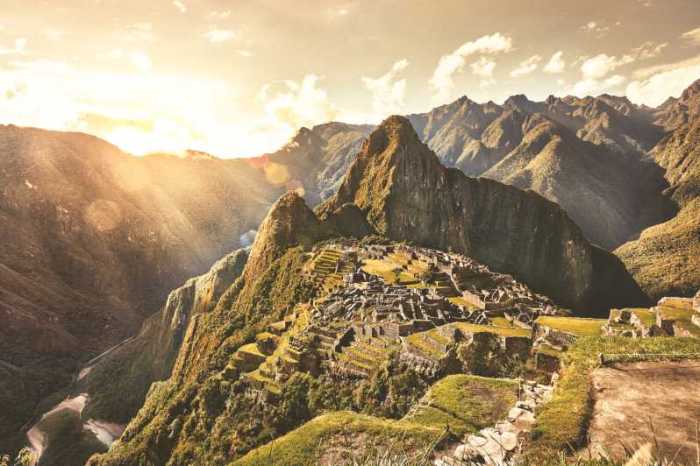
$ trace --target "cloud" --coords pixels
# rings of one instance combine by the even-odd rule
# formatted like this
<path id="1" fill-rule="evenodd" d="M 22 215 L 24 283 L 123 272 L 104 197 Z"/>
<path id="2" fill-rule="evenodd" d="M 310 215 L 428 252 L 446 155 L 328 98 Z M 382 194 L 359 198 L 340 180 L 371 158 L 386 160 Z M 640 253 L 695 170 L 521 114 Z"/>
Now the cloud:
<path id="1" fill-rule="evenodd" d="M 692 30 L 686 32 L 681 35 L 681 38 L 689 41 L 695 44 L 696 45 L 700 45 L 700 27 L 699 27 Z"/>
<path id="2" fill-rule="evenodd" d="M 175 0 L 171 3 L 183 14 L 187 12 L 187 7 L 183 1 L 181 0 Z"/>
<path id="3" fill-rule="evenodd" d="M 136 68 L 141 71 L 148 71 L 152 69 L 152 62 L 148 54 L 144 52 L 138 51 L 129 53 L 129 60 L 132 65 Z"/>
<path id="4" fill-rule="evenodd" d="M 671 96 L 677 97 L 691 84 L 700 77 L 700 55 L 691 59 L 640 70 L 635 73 L 636 80 L 629 83 L 626 89 L 626 95 L 634 102 L 651 106 L 658 106 Z"/>
<path id="5" fill-rule="evenodd" d="M 148 71 L 152 69 L 152 61 L 147 53 L 139 50 L 126 50 L 118 48 L 100 56 L 109 60 L 122 61 L 127 62 L 140 71 Z"/>
<path id="6" fill-rule="evenodd" d="M 492 78 L 496 65 L 495 61 L 483 56 L 476 61 L 470 64 L 471 71 L 475 75 L 484 78 Z"/>
<path id="7" fill-rule="evenodd" d="M 232 14 L 231 10 L 222 10 L 220 11 L 213 11 L 209 12 L 207 16 L 209 19 L 218 20 L 223 20 L 228 19 L 231 15 Z"/>
<path id="8" fill-rule="evenodd" d="M 408 59 L 403 59 L 394 63 L 391 69 L 386 73 L 378 78 L 362 77 L 362 81 L 366 89 L 371 92 L 373 99 L 373 107 L 374 111 L 384 117 L 390 114 L 399 112 L 405 105 L 406 83 L 406 78 L 399 79 L 402 72 L 406 69 L 409 64 Z"/>
<path id="9" fill-rule="evenodd" d="M 614 75 L 603 80 L 595 79 L 584 79 L 577 82 L 570 91 L 573 95 L 582 97 L 584 96 L 598 94 L 605 92 L 609 92 L 621 86 L 627 79 L 621 75 Z"/>
<path id="10" fill-rule="evenodd" d="M 581 25 L 581 29 L 586 32 L 595 34 L 599 38 L 604 36 L 610 31 L 610 27 L 606 25 L 602 25 L 595 21 L 590 21 L 582 26 Z"/>
<path id="11" fill-rule="evenodd" d="M 17 57 L 0 68 L 0 123 L 11 123 L 22 126 L 36 126 L 50 129 L 87 132 L 107 140 L 135 154 L 142 154 L 159 151 L 178 153 L 188 149 L 197 149 L 224 156 L 256 155 L 276 149 L 288 139 L 290 130 L 287 126 L 273 125 L 261 118 L 251 118 L 249 114 L 231 114 L 232 106 L 242 105 L 241 96 L 230 81 L 179 74 L 165 74 L 155 69 L 148 73 L 132 73 L 125 67 L 105 67 L 91 68 L 85 64 L 74 66 L 68 62 L 44 60 L 23 60 Z M 127 62 L 129 53 L 121 51 L 121 59 Z M 330 115 L 321 113 L 323 119 Z M 106 71 L 111 68 L 121 71 Z"/>
<path id="12" fill-rule="evenodd" d="M 546 73 L 555 74 L 561 73 L 565 70 L 566 64 L 563 58 L 563 51 L 559 51 L 554 53 L 548 62 L 543 69 Z"/>
<path id="13" fill-rule="evenodd" d="M 447 98 L 450 92 L 454 87 L 454 75 L 462 71 L 466 63 L 466 58 L 475 54 L 482 54 L 487 55 L 501 53 L 507 53 L 513 49 L 512 38 L 497 32 L 491 35 L 485 35 L 473 41 L 467 42 L 463 44 L 453 52 L 441 57 L 429 83 L 434 92 L 434 97 L 439 100 Z"/>
<path id="14" fill-rule="evenodd" d="M 581 66 L 582 75 L 586 79 L 600 79 L 620 67 L 638 61 L 647 60 L 658 56 L 668 44 L 664 43 L 657 44 L 651 41 L 647 41 L 638 47 L 631 49 L 629 53 L 625 54 L 620 57 L 607 55 L 603 53 L 584 60 Z"/>
<path id="15" fill-rule="evenodd" d="M 631 49 L 628 53 L 619 57 L 615 56 L 610 56 L 604 53 L 588 58 L 584 58 L 580 68 L 583 78 L 572 87 L 571 91 L 574 95 L 583 96 L 615 89 L 627 81 L 627 78 L 619 74 L 608 76 L 620 67 L 636 62 L 650 59 L 658 56 L 668 44 L 648 41 L 635 48 Z"/>
<path id="16" fill-rule="evenodd" d="M 67 34 L 66 31 L 58 29 L 50 28 L 44 30 L 44 34 L 49 40 L 54 41 L 59 41 L 63 39 Z"/>
<path id="17" fill-rule="evenodd" d="M 581 66 L 581 71 L 583 75 L 584 79 L 599 79 L 604 77 L 617 68 L 626 64 L 632 63 L 635 59 L 630 55 L 625 55 L 619 58 L 605 54 L 600 54 L 590 58 L 586 59 Z"/>
<path id="18" fill-rule="evenodd" d="M 669 43 L 656 43 L 652 41 L 648 41 L 637 47 L 632 49 L 629 55 L 636 60 L 645 60 L 657 57 L 662 53 L 663 49 L 667 47 Z"/>
<path id="19" fill-rule="evenodd" d="M 202 35 L 210 42 L 215 44 L 227 42 L 234 39 L 236 36 L 236 32 L 232 30 L 228 29 L 212 29 Z"/>
<path id="20" fill-rule="evenodd" d="M 26 53 L 26 47 L 28 42 L 26 38 L 17 38 L 14 43 L 14 48 L 6 48 L 0 47 L 0 56 L 5 55 L 22 55 Z"/>
<path id="21" fill-rule="evenodd" d="M 122 36 L 126 40 L 132 42 L 147 42 L 155 40 L 155 35 L 153 31 L 153 27 L 152 23 L 148 22 L 139 22 L 127 26 Z"/>
<path id="22" fill-rule="evenodd" d="M 542 57 L 539 55 L 534 55 L 521 62 L 517 68 L 510 72 L 510 76 L 515 78 L 524 76 L 530 74 L 535 71 L 538 67 L 540 62 L 542 61 Z"/>
<path id="23" fill-rule="evenodd" d="M 303 126 L 310 126 L 335 119 L 339 111 L 330 103 L 326 91 L 317 86 L 321 78 L 313 74 L 308 74 L 299 82 L 288 80 L 265 85 L 259 93 L 258 97 L 264 105 L 265 110 L 273 125 L 282 125 L 294 131 Z"/>

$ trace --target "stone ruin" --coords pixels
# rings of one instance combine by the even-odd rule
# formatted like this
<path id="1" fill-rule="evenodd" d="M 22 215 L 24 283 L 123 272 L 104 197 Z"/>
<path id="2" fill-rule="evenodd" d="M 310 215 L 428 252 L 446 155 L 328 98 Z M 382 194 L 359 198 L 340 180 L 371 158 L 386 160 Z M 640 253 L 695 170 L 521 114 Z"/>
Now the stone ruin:
<path id="1" fill-rule="evenodd" d="M 472 259 L 462 255 L 407 245 L 387 246 L 374 245 L 360 251 L 359 256 L 379 260 L 385 259 L 391 253 L 402 253 L 409 257 L 409 266 L 412 261 L 422 261 L 430 266 L 428 277 L 415 277 L 416 279 L 423 278 L 429 282 L 436 283 L 435 292 L 444 298 L 460 297 L 470 306 L 470 321 L 474 323 L 487 324 L 492 317 L 504 317 L 513 324 L 526 328 L 531 328 L 534 321 L 541 315 L 559 315 L 563 312 L 547 297 L 533 292 L 526 286 L 518 282 L 510 275 L 495 273 L 485 266 Z"/>

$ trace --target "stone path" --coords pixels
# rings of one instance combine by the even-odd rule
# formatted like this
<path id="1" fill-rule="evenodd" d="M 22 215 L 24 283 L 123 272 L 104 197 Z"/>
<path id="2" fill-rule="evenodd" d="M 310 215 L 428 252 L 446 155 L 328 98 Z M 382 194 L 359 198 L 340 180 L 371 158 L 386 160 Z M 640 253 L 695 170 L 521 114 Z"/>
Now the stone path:
<path id="1" fill-rule="evenodd" d="M 433 462 L 435 466 L 464 466 L 477 465 L 508 466 L 514 464 L 513 460 L 516 454 L 520 452 L 525 435 L 532 430 L 536 422 L 535 417 L 537 406 L 551 398 L 553 387 L 528 381 L 521 384 L 519 399 L 516 404 L 509 412 L 507 418 L 494 426 L 483 429 L 477 433 L 468 435 L 463 443 L 456 447 L 451 454 L 441 456 Z"/>

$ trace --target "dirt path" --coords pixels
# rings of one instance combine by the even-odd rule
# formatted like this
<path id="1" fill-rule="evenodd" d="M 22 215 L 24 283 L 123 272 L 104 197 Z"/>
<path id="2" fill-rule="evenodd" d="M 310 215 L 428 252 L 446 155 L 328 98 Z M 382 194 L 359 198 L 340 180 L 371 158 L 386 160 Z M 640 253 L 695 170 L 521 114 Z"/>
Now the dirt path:
<path id="1" fill-rule="evenodd" d="M 698 446 L 697 430 L 700 419 L 700 361 L 680 362 L 642 362 L 601 368 L 594 371 L 593 376 L 595 404 L 593 418 L 589 430 L 590 450 L 597 454 L 604 453 L 615 458 L 623 457 L 626 449 L 635 449 L 646 443 L 658 444 L 660 457 L 670 459 L 674 458 L 683 464 L 697 464 Z"/>

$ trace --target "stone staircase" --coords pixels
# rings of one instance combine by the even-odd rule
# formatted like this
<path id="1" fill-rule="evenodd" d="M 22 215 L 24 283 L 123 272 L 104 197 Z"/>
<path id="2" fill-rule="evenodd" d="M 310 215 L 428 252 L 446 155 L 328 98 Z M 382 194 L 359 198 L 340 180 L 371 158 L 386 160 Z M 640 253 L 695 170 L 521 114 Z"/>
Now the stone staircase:
<path id="1" fill-rule="evenodd" d="M 468 466 L 479 464 L 494 466 L 508 466 L 517 464 L 517 455 L 521 452 L 526 435 L 535 427 L 537 407 L 551 398 L 553 390 L 552 386 L 542 385 L 529 381 L 521 384 L 519 398 L 514 407 L 509 412 L 507 418 L 494 426 L 483 429 L 477 433 L 467 435 L 464 442 L 434 460 L 434 466 Z"/>
<path id="2" fill-rule="evenodd" d="M 334 363 L 337 369 L 359 377 L 366 378 L 381 367 L 392 348 L 396 347 L 396 343 L 391 341 L 385 337 L 374 337 L 366 339 L 356 339 L 349 345 L 343 348 L 341 352 L 337 354 Z"/>
<path id="3" fill-rule="evenodd" d="M 311 269 L 310 277 L 313 284 L 322 290 L 324 294 L 329 294 L 343 284 L 344 275 L 354 272 L 354 268 L 351 262 L 347 260 L 345 255 L 342 251 L 330 248 L 326 248 L 321 251 L 314 260 Z"/>

